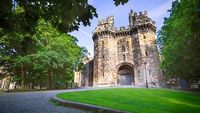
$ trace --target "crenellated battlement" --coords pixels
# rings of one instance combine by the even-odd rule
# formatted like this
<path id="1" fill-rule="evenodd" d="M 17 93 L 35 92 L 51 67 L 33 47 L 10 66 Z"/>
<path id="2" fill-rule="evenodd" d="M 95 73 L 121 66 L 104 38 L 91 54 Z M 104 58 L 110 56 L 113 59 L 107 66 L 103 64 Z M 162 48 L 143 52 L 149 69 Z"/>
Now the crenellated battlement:
<path id="1" fill-rule="evenodd" d="M 148 15 L 147 11 L 137 13 L 132 11 L 132 9 L 129 14 L 129 24 L 132 28 L 137 26 L 144 25 L 150 25 L 155 27 L 155 23 L 152 19 L 148 17 Z"/>
<path id="2" fill-rule="evenodd" d="M 131 10 L 129 14 L 129 16 L 133 16 L 142 17 L 148 17 L 147 11 L 136 13 L 138 12 L 133 12 L 133 10 Z"/>
<path id="3" fill-rule="evenodd" d="M 106 24 L 111 24 L 109 25 L 113 26 L 114 20 L 114 16 L 112 15 L 110 16 L 105 19 L 103 19 L 99 20 L 99 25 Z"/>
<path id="4" fill-rule="evenodd" d="M 151 30 L 151 31 L 156 32 L 155 22 L 151 19 L 148 16 L 147 11 L 136 13 L 138 12 L 134 12 L 131 10 L 129 14 L 129 25 L 127 27 L 123 26 L 122 26 L 118 28 L 114 27 L 114 16 L 110 16 L 105 19 L 100 20 L 98 24 L 93 33 L 93 40 L 97 38 L 95 37 L 104 37 L 109 36 L 114 37 L 130 35 L 131 33 L 144 32 Z"/>
<path id="5" fill-rule="evenodd" d="M 110 16 L 105 19 L 101 19 L 98 23 L 98 26 L 94 29 L 97 31 L 101 31 L 109 29 L 113 29 L 114 25 L 114 16 Z"/>

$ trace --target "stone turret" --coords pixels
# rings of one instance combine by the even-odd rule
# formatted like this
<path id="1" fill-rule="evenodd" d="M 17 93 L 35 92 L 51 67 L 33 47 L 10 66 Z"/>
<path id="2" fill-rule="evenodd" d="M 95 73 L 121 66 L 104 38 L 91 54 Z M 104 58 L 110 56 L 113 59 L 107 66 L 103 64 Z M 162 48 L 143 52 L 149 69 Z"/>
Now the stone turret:
<path id="1" fill-rule="evenodd" d="M 129 14 L 129 25 L 131 28 L 135 28 L 135 30 L 141 30 L 139 31 L 143 30 L 141 31 L 147 30 L 151 30 L 155 32 L 156 32 L 155 22 L 151 19 L 148 17 L 147 11 L 141 12 L 139 12 L 139 14 L 135 12 L 131 11 Z"/>
<path id="2" fill-rule="evenodd" d="M 108 16 L 110 17 L 106 17 L 108 18 L 104 20 L 105 19 L 100 20 L 97 27 L 96 27 L 94 32 L 102 31 L 106 30 L 111 29 L 114 27 L 114 16 Z"/>
<path id="3" fill-rule="evenodd" d="M 138 84 L 145 85 L 146 83 L 147 82 L 149 86 L 157 85 L 156 86 L 160 85 L 160 83 L 159 83 L 162 78 L 162 73 L 159 66 L 159 59 L 157 47 L 156 42 L 156 31 L 155 22 L 147 16 L 147 11 L 136 13 L 131 11 L 129 14 L 129 26 L 131 26 L 132 35 L 133 39 L 134 60 L 134 64 L 138 72 L 135 73 L 136 77 L 138 77 Z M 147 79 L 146 80 L 146 81 L 143 80 Z"/>

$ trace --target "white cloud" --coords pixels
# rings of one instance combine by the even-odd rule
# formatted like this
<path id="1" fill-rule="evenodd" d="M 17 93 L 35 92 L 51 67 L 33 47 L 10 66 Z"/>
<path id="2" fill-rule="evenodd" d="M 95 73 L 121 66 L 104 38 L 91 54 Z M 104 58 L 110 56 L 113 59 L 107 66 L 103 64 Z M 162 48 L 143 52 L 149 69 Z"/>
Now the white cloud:
<path id="1" fill-rule="evenodd" d="M 79 28 L 79 32 L 80 31 L 84 34 L 89 37 L 92 37 L 92 35 L 86 32 Z"/>
<path id="2" fill-rule="evenodd" d="M 150 11 L 149 12 L 149 16 L 152 18 L 158 18 L 163 17 L 161 16 L 167 13 L 167 9 L 168 11 L 171 7 L 171 1 L 168 2 L 165 2 L 165 3 L 155 8 Z"/>

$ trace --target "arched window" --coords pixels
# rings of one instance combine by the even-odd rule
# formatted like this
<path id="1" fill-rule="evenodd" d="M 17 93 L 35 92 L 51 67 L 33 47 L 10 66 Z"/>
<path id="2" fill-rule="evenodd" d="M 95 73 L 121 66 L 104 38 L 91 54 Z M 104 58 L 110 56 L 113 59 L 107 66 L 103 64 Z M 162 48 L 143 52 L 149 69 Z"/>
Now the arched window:
<path id="1" fill-rule="evenodd" d="M 125 52 L 126 50 L 125 46 L 123 44 L 122 46 L 122 52 Z"/>
<path id="2" fill-rule="evenodd" d="M 123 61 L 127 60 L 126 59 L 126 56 L 124 54 L 123 56 Z"/>

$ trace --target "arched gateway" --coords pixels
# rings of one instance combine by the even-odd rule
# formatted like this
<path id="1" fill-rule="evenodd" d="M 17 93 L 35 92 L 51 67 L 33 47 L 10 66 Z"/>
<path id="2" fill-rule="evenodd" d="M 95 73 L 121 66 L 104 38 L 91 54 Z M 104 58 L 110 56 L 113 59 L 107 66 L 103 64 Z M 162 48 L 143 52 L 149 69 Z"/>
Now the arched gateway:
<path id="1" fill-rule="evenodd" d="M 120 85 L 134 85 L 134 68 L 132 64 L 127 63 L 123 63 L 119 65 L 118 68 L 118 80 L 117 84 Z"/>

